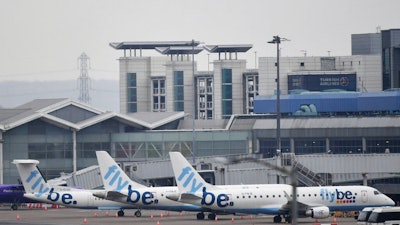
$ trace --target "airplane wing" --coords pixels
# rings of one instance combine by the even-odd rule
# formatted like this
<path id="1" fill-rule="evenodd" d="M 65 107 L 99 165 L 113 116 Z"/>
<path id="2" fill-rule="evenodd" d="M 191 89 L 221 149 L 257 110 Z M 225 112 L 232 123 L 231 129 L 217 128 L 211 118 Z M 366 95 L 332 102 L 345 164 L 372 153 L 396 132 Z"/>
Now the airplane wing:
<path id="1" fill-rule="evenodd" d="M 198 196 L 194 194 L 188 193 L 183 193 L 180 195 L 179 202 L 180 202 L 196 205 L 202 204 L 201 203 L 202 197 Z"/>
<path id="2" fill-rule="evenodd" d="M 297 211 L 304 215 L 319 219 L 320 218 L 326 218 L 329 216 L 330 212 L 329 208 L 327 206 L 319 204 L 315 205 L 311 205 L 297 200 Z M 287 199 L 288 199 L 287 203 L 283 205 L 280 209 L 281 211 L 290 213 L 289 212 L 291 211 L 291 207 L 293 202 L 293 200 L 287 192 L 284 192 Z"/>
<path id="3" fill-rule="evenodd" d="M 116 199 L 125 198 L 128 196 L 117 191 L 108 191 L 107 194 L 107 199 L 110 200 Z"/>
<path id="4" fill-rule="evenodd" d="M 182 193 L 181 196 L 181 201 L 190 201 L 201 200 L 202 198 L 202 197 L 189 193 Z"/>
<path id="5" fill-rule="evenodd" d="M 94 192 L 93 195 L 94 196 L 108 200 L 113 200 L 122 199 L 127 197 L 128 196 L 124 194 L 117 191 L 96 191 L 98 192 Z"/>

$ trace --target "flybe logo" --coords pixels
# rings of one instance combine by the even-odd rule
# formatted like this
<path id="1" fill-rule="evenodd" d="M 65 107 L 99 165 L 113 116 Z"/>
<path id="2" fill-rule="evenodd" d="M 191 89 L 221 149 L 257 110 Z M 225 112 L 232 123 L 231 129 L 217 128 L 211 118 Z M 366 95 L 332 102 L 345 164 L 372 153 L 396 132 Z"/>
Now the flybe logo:
<path id="1" fill-rule="evenodd" d="M 230 200 L 228 195 L 223 193 L 219 194 L 216 194 L 212 192 L 208 192 L 206 188 L 203 183 L 195 178 L 195 174 L 192 170 L 192 168 L 188 166 L 188 167 L 183 168 L 181 172 L 177 178 L 177 182 L 183 182 L 182 186 L 189 191 L 187 192 L 193 194 L 200 190 L 201 187 L 203 187 L 202 192 L 202 197 L 201 204 L 207 206 L 211 206 L 215 204 L 219 207 L 224 208 L 222 207 L 233 206 L 234 203 L 229 201 Z"/>
<path id="2" fill-rule="evenodd" d="M 35 196 L 38 197 L 39 197 L 48 191 L 49 191 L 49 188 L 47 187 L 46 186 L 42 176 L 40 175 L 38 170 L 33 170 L 29 175 L 26 180 L 26 183 L 32 185 L 31 188 L 34 192 L 35 190 Z"/>
<path id="3" fill-rule="evenodd" d="M 121 171 L 118 167 L 117 165 L 114 165 L 109 167 L 107 172 L 104 177 L 104 180 L 108 180 L 110 177 L 109 184 L 110 186 L 114 186 L 115 183 L 116 185 L 116 191 L 121 191 L 127 184 L 128 186 L 128 181 L 123 181 L 123 178 L 119 175 L 121 175 Z"/>
<path id="4" fill-rule="evenodd" d="M 203 189 L 203 195 L 201 203 L 203 205 L 210 206 L 214 204 L 215 203 L 218 205 L 216 206 L 223 208 L 223 207 L 232 206 L 234 205 L 234 202 L 230 202 L 229 200 L 230 200 L 228 195 L 221 193 L 223 194 L 218 194 L 216 197 L 215 194 L 207 191 L 205 186 Z"/>
<path id="5" fill-rule="evenodd" d="M 189 190 L 189 193 L 196 193 L 204 184 L 200 181 L 198 181 L 195 177 L 194 179 L 195 174 L 192 170 L 192 168 L 188 166 L 184 168 L 183 168 L 180 174 L 177 179 L 179 183 L 180 182 L 183 182 L 183 186 L 184 188 Z M 185 181 L 181 181 L 186 177 L 187 174 L 188 176 Z M 187 186 L 190 185 L 189 187 Z"/>
<path id="6" fill-rule="evenodd" d="M 341 191 L 337 189 L 336 189 L 333 191 L 331 191 L 326 188 L 322 188 L 320 191 L 321 196 L 322 200 L 325 200 L 331 202 L 335 202 L 338 204 L 344 204 L 355 203 L 356 201 L 356 196 L 350 191 Z"/>
<path id="7" fill-rule="evenodd" d="M 129 203 L 140 203 L 140 202 L 145 205 L 154 204 L 152 203 L 157 204 L 158 203 L 158 199 L 154 199 L 154 195 L 150 192 L 146 191 L 142 193 L 139 191 L 132 188 L 128 181 L 124 179 L 121 175 L 121 171 L 117 165 L 113 165 L 109 167 L 104 177 L 104 181 L 109 182 L 107 183 L 111 186 L 115 186 L 115 190 L 119 192 L 125 188 L 128 185 L 128 194 L 126 201 Z"/>
<path id="8" fill-rule="evenodd" d="M 33 170 L 29 175 L 26 180 L 26 183 L 32 185 L 31 188 L 35 193 L 35 197 L 39 197 L 43 195 L 44 194 L 48 193 L 46 199 L 53 202 L 57 202 L 60 200 L 63 204 L 67 205 L 72 204 L 77 204 L 77 201 L 73 200 L 73 198 L 72 194 L 68 193 L 59 193 L 54 191 L 54 188 L 49 189 L 44 181 L 42 176 L 40 175 L 38 170 Z"/>

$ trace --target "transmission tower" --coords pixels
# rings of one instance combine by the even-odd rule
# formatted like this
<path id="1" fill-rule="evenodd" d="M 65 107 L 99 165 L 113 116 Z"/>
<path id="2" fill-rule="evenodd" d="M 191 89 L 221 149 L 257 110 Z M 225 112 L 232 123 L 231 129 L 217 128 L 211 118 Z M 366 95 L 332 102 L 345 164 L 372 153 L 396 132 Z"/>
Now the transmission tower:
<path id="1" fill-rule="evenodd" d="M 86 103 L 90 103 L 91 99 L 89 94 L 89 90 L 90 80 L 88 73 L 89 66 L 89 57 L 84 53 L 82 53 L 78 59 L 78 67 L 80 70 L 80 75 L 78 79 L 79 97 L 78 99 L 82 102 Z"/>

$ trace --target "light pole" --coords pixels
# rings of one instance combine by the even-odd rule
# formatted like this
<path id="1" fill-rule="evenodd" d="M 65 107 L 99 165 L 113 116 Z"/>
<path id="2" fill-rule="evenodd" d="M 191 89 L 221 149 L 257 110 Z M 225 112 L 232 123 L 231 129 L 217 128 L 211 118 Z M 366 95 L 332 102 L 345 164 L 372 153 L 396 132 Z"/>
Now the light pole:
<path id="1" fill-rule="evenodd" d="M 276 44 L 277 48 L 277 65 L 276 63 L 277 71 L 276 86 L 277 92 L 277 100 L 276 104 L 277 118 L 276 138 L 277 154 L 277 161 L 281 160 L 280 159 L 281 149 L 280 118 L 281 120 L 280 97 L 280 61 L 279 63 L 280 57 L 280 51 L 279 44 L 283 41 L 289 41 L 285 38 L 282 38 L 278 36 L 273 36 L 273 40 L 267 42 L 271 44 Z M 286 169 L 279 166 L 275 166 L 266 162 L 251 158 L 246 158 L 245 161 L 251 161 L 262 164 L 268 167 L 273 168 L 278 171 L 285 174 L 289 175 L 290 177 L 292 188 L 292 199 L 291 210 L 292 224 L 297 225 L 298 216 L 297 209 L 297 179 L 296 172 L 292 166 L 289 172 L 287 169 Z"/>
<path id="2" fill-rule="evenodd" d="M 195 42 L 193 38 L 191 43 L 192 47 L 192 73 L 193 79 L 192 77 L 193 87 L 193 101 L 192 120 L 192 159 L 194 164 L 195 162 L 195 149 L 196 139 L 195 126 L 196 108 L 196 97 L 197 95 L 196 90 L 196 86 L 195 81 L 196 83 L 195 75 L 195 71 L 194 52 Z"/>
<path id="3" fill-rule="evenodd" d="M 280 110 L 280 83 L 279 64 L 280 52 L 279 45 L 281 41 L 281 38 L 278 36 L 273 36 L 273 40 L 268 42 L 268 43 L 272 44 L 276 44 L 277 48 L 277 65 L 276 63 L 277 71 L 277 79 L 276 77 L 277 93 L 276 108 L 277 118 L 276 139 L 277 152 L 278 157 L 281 151 L 281 145 L 280 126 L 280 119 L 281 115 Z"/>

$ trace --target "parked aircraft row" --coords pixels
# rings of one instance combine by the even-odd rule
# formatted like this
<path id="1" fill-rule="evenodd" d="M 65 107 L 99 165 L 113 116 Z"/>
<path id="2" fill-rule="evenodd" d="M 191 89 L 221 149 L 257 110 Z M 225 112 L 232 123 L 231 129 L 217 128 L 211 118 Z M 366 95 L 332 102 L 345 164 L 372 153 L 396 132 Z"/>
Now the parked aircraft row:
<path id="1" fill-rule="evenodd" d="M 275 215 L 274 222 L 281 222 L 283 217 L 287 222 L 291 221 L 292 186 L 283 184 L 235 185 L 213 185 L 206 182 L 180 152 L 170 152 L 170 158 L 176 181 L 177 186 L 161 187 L 148 187 L 132 181 L 106 151 L 98 151 L 96 153 L 105 190 L 85 190 L 66 187 L 52 187 L 45 181 L 37 167 L 38 160 L 14 160 L 25 189 L 24 197 L 37 201 L 79 208 L 117 209 L 119 217 L 124 215 L 124 209 L 136 209 L 135 216 L 141 216 L 141 209 L 156 209 L 174 211 L 197 211 L 197 219 L 204 219 L 207 212 L 209 219 L 214 219 L 217 214 L 266 214 Z M 298 215 L 315 218 L 326 218 L 334 211 L 340 211 L 361 210 L 365 207 L 393 206 L 394 202 L 388 197 L 372 187 L 364 186 L 322 186 L 320 187 L 297 187 L 297 193 Z"/>

